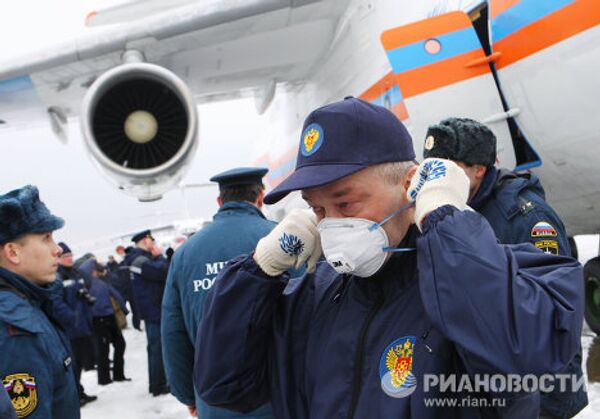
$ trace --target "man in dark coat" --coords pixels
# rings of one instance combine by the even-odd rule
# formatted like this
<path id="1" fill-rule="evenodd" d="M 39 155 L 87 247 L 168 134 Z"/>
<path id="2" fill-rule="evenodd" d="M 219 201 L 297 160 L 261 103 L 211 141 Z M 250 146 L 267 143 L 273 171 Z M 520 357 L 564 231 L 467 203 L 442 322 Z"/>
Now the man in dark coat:
<path id="1" fill-rule="evenodd" d="M 86 277 L 90 285 L 90 293 L 96 300 L 92 308 L 93 326 L 97 352 L 97 377 L 99 385 L 106 385 L 116 381 L 130 381 L 124 374 L 124 355 L 126 344 L 118 325 L 113 304 L 113 299 L 125 314 L 127 314 L 124 300 L 118 292 L 108 281 L 105 275 L 105 269 L 92 257 L 81 265 L 80 270 Z M 109 358 L 110 344 L 114 347 L 113 356 L 112 378 Z"/>
<path id="2" fill-rule="evenodd" d="M 94 347 L 92 321 L 92 307 L 96 299 L 89 292 L 89 284 L 85 283 L 83 276 L 74 266 L 73 254 L 69 246 L 63 242 L 58 243 L 62 250 L 58 263 L 57 281 L 62 285 L 62 289 L 53 300 L 53 313 L 70 338 L 74 358 L 81 405 L 97 400 L 97 396 L 87 395 L 80 381 L 83 366 L 90 363 L 87 359 L 92 358 L 91 364 L 93 364 Z"/>
<path id="3" fill-rule="evenodd" d="M 61 285 L 55 280 L 59 256 L 62 250 L 53 240 L 53 231 L 65 225 L 62 219 L 51 214 L 39 197 L 37 187 L 26 186 L 0 196 L 0 377 L 19 418 L 52 419 L 78 419 L 80 415 L 79 395 L 69 339 L 52 315 L 52 296 L 61 291 Z"/>
<path id="4" fill-rule="evenodd" d="M 465 171 L 470 181 L 469 206 L 484 216 L 491 226 L 500 242 L 506 244 L 530 243 L 547 254 L 570 256 L 571 252 L 566 231 L 561 219 L 554 209 L 546 202 L 544 190 L 537 177 L 533 173 L 517 174 L 504 168 L 496 169 L 496 138 L 492 131 L 485 125 L 467 118 L 449 118 L 429 127 L 424 145 L 424 157 L 433 157 L 446 158 L 454 161 Z M 542 415 L 553 418 L 569 418 L 574 416 L 588 404 L 587 394 L 583 386 L 575 392 L 557 390 L 540 394 Z M 583 378 L 581 349 L 563 372 L 579 380 Z M 569 281 L 577 281 L 581 279 L 574 275 Z"/>
<path id="5" fill-rule="evenodd" d="M 571 258 L 541 252 L 529 244 L 501 246 L 485 217 L 467 208 L 469 181 L 463 170 L 447 159 L 427 159 L 417 166 L 411 138 L 403 124 L 389 110 L 352 97 L 315 109 L 305 120 L 294 172 L 263 198 L 268 205 L 276 202 L 297 189 L 312 209 L 292 210 L 270 233 L 259 241 L 253 254 L 233 259 L 221 270 L 204 303 L 195 346 L 194 383 L 200 397 L 208 404 L 246 413 L 270 400 L 277 418 L 384 418 L 409 419 L 506 417 L 538 419 L 539 394 L 515 386 L 510 389 L 490 383 L 490 378 L 519 379 L 562 371 L 579 347 L 583 309 L 582 265 Z M 513 411 L 494 412 L 508 397 L 517 399 Z M 305 276 L 291 279 L 285 270 L 307 265 Z M 471 397 L 477 404 L 460 402 Z"/>
<path id="6" fill-rule="evenodd" d="M 161 313 L 161 305 L 168 269 L 168 263 L 162 254 L 160 248 L 156 246 L 150 230 L 145 230 L 133 236 L 132 241 L 137 245 L 126 255 L 125 264 L 129 267 L 132 280 L 132 285 L 134 297 L 140 317 L 145 323 L 148 345 L 147 344 L 149 379 L 149 392 L 155 397 L 169 392 L 164 371 L 160 331 Z"/>
<path id="7" fill-rule="evenodd" d="M 194 345 L 198 324 L 201 318 L 203 304 L 207 293 L 213 285 L 217 274 L 227 261 L 235 257 L 252 251 L 260 239 L 271 231 L 275 224 L 265 218 L 261 210 L 264 191 L 262 179 L 268 170 L 264 168 L 235 168 L 214 176 L 210 180 L 219 184 L 219 195 L 217 199 L 219 209 L 211 223 L 195 234 L 175 252 L 169 271 L 162 307 L 162 328 L 163 350 L 166 372 L 171 391 L 179 401 L 188 406 L 191 413 L 205 419 L 220 418 L 273 418 L 270 406 L 264 406 L 244 416 L 208 406 L 195 396 L 192 379 L 192 374 L 194 363 Z"/>

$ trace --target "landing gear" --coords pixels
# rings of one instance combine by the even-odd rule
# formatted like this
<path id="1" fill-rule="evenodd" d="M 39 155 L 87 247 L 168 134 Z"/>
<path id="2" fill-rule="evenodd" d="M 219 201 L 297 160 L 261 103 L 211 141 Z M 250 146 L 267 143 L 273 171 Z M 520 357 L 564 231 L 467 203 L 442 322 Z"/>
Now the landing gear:
<path id="1" fill-rule="evenodd" d="M 587 262 L 584 267 L 585 291 L 585 308 L 584 313 L 586 321 L 589 326 L 596 334 L 600 336 L 600 257 L 596 257 Z"/>

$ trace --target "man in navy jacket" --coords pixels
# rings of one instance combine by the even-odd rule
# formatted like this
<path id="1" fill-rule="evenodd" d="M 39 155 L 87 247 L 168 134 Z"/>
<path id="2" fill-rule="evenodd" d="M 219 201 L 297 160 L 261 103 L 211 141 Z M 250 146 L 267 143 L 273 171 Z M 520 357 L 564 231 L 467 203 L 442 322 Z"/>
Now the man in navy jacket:
<path id="1" fill-rule="evenodd" d="M 500 242 L 506 244 L 530 243 L 545 253 L 570 256 L 571 252 L 565 228 L 559 216 L 545 200 L 545 192 L 537 177 L 533 174 L 524 174 L 518 175 L 506 169 L 498 169 L 494 166 L 496 162 L 496 138 L 492 131 L 482 123 L 466 118 L 449 118 L 429 127 L 424 145 L 424 157 L 448 158 L 454 161 L 465 171 L 470 181 L 469 206 L 484 216 L 491 226 Z M 541 409 L 544 417 L 565 418 L 573 417 L 588 404 L 586 389 L 582 386 L 576 391 L 555 391 L 543 393 L 541 399 Z M 581 349 L 563 372 L 578 380 L 583 378 Z M 564 279 L 571 281 L 581 280 L 579 276 Z"/>
<path id="2" fill-rule="evenodd" d="M 52 296 L 61 290 L 61 285 L 56 282 L 56 272 L 61 249 L 54 241 L 52 232 L 65 225 L 62 219 L 51 214 L 39 197 L 37 187 L 27 186 L 0 196 L 0 377 L 19 418 L 53 419 L 80 418 L 80 403 L 69 339 L 52 315 Z"/>
<path id="3" fill-rule="evenodd" d="M 160 331 L 161 313 L 161 304 L 168 271 L 168 262 L 162 255 L 160 249 L 156 246 L 150 230 L 145 230 L 133 236 L 132 240 L 137 246 L 127 254 L 124 264 L 129 266 L 132 282 L 132 286 L 135 302 L 140 318 L 144 320 L 148 343 L 147 347 L 148 357 L 149 385 L 149 391 L 154 397 L 169 392 L 164 371 Z"/>
<path id="4" fill-rule="evenodd" d="M 235 168 L 214 176 L 210 180 L 219 183 L 218 211 L 215 215 L 212 223 L 193 235 L 190 239 L 175 252 L 169 271 L 162 307 L 162 333 L 165 367 L 171 391 L 176 398 L 187 406 L 192 414 L 204 419 L 242 417 L 239 415 L 209 406 L 197 399 L 193 388 L 192 375 L 194 364 L 194 343 L 205 297 L 212 286 L 218 273 L 230 259 L 252 251 L 258 241 L 272 230 L 275 224 L 265 218 L 261 211 L 264 190 L 262 179 L 267 172 L 266 168 Z M 248 418 L 272 418 L 272 411 L 267 405 L 249 414 Z"/>
<path id="5" fill-rule="evenodd" d="M 490 409 L 511 398 L 510 408 L 495 413 L 506 417 L 537 418 L 540 409 L 537 393 L 495 387 L 473 393 L 461 386 L 453 392 L 434 384 L 442 378 L 485 380 L 485 375 L 538 375 L 559 371 L 572 359 L 579 345 L 583 304 L 582 281 L 564 281 L 565 276 L 582 276 L 581 265 L 573 259 L 541 253 L 530 245 L 501 246 L 484 217 L 466 208 L 469 185 L 465 172 L 449 160 L 429 159 L 416 167 L 411 137 L 397 118 L 385 109 L 351 97 L 313 111 L 305 122 L 295 172 L 264 198 L 266 203 L 273 203 L 297 189 L 313 210 L 294 210 L 268 235 L 259 242 L 254 253 L 231 262 L 220 274 L 206 300 L 196 342 L 195 385 L 200 396 L 209 404 L 245 412 L 271 400 L 277 418 L 475 418 L 489 416 Z M 308 275 L 291 281 L 284 270 L 306 264 Z M 476 405 L 462 402 L 462 396 L 479 396 Z M 327 263 L 317 263 L 322 250 Z"/>
<path id="6" fill-rule="evenodd" d="M 89 292 L 90 284 L 86 284 L 82 275 L 74 266 L 73 255 L 69 246 L 63 242 L 58 243 L 62 250 L 58 263 L 57 280 L 62 286 L 61 292 L 57 294 L 53 300 L 53 313 L 70 338 L 74 358 L 80 398 L 80 402 L 82 406 L 97 399 L 97 396 L 87 395 L 80 381 L 82 368 L 91 355 L 93 358 L 94 348 L 92 321 L 92 306 L 96 300 Z"/>

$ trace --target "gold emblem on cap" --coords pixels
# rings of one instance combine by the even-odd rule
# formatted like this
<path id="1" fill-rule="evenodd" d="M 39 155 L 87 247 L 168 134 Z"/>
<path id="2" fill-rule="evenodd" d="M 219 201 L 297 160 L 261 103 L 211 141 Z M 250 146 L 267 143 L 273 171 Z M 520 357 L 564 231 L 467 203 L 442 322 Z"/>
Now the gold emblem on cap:
<path id="1" fill-rule="evenodd" d="M 425 148 L 426 150 L 430 150 L 434 147 L 435 143 L 435 141 L 434 137 L 430 135 L 430 136 L 427 137 L 425 143 Z"/>
<path id="2" fill-rule="evenodd" d="M 305 134 L 304 139 L 304 143 L 306 151 L 310 153 L 312 150 L 315 144 L 318 140 L 320 135 L 318 130 L 312 128 Z"/>

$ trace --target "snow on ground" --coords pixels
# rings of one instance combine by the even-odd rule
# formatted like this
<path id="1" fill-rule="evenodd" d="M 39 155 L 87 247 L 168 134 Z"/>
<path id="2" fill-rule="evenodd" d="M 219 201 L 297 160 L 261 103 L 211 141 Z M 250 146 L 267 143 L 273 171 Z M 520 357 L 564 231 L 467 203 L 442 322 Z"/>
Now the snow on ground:
<path id="1" fill-rule="evenodd" d="M 590 383 L 588 377 L 588 371 L 595 370 L 595 379 L 598 380 L 598 372 L 600 369 L 600 358 L 597 354 L 593 360 L 595 362 L 588 362 L 588 357 L 589 353 L 592 348 L 597 353 L 600 349 L 600 337 L 596 337 L 596 335 L 588 329 L 586 324 L 584 328 L 582 339 L 583 357 L 583 371 L 586 378 L 586 382 L 589 402 L 588 406 L 575 416 L 576 419 L 596 419 L 600 417 L 600 382 Z"/>
<path id="2" fill-rule="evenodd" d="M 148 374 L 146 348 L 146 337 L 145 332 L 140 332 L 130 327 L 123 331 L 127 346 L 125 354 L 125 375 L 133 380 L 129 382 L 116 382 L 103 387 L 97 384 L 97 371 L 84 371 L 82 377 L 82 383 L 87 394 L 98 396 L 98 400 L 83 407 L 81 411 L 81 419 L 110 419 L 114 418 L 131 419 L 179 419 L 190 418 L 187 408 L 176 400 L 172 395 L 165 395 L 154 397 L 148 392 Z"/>
<path id="3" fill-rule="evenodd" d="M 135 419 L 182 419 L 190 417 L 185 406 L 181 404 L 171 395 L 164 395 L 154 398 L 148 391 L 147 361 L 146 350 L 146 334 L 130 327 L 123 332 L 128 347 L 125 353 L 125 375 L 133 381 L 102 386 L 97 385 L 97 378 L 96 371 L 88 371 L 83 373 L 82 380 L 85 390 L 89 394 L 98 396 L 98 400 L 83 407 L 82 412 L 82 419 L 107 419 L 112 418 Z M 582 335 L 583 358 L 583 369 L 586 379 L 590 370 L 590 375 L 594 375 L 596 380 L 600 380 L 600 337 L 596 338 L 594 334 L 586 326 Z M 586 380 L 588 388 L 589 404 L 575 419 L 596 419 L 600 417 L 600 382 L 591 383 Z M 577 236 L 580 262 L 584 262 L 597 254 L 598 244 L 598 235 L 594 236 Z M 596 355 L 592 357 L 594 362 L 588 362 L 588 355 L 592 348 Z"/>

